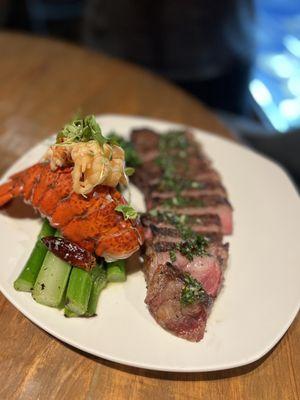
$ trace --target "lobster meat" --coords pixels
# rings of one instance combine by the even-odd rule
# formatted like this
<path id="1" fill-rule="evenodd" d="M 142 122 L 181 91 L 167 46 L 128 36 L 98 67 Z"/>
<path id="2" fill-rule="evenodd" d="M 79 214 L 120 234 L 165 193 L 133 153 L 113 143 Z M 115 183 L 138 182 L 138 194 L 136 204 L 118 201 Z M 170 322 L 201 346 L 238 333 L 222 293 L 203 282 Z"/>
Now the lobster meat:
<path id="1" fill-rule="evenodd" d="M 143 242 L 143 232 L 139 220 L 124 219 L 123 214 L 115 210 L 116 206 L 126 204 L 124 197 L 113 187 L 98 185 L 89 194 L 83 196 L 73 191 L 72 167 L 58 168 L 53 172 L 48 162 L 41 162 L 11 176 L 8 181 L 0 186 L 0 208 L 15 197 L 22 196 L 25 202 L 33 206 L 42 216 L 47 218 L 52 226 L 58 229 L 64 237 L 90 252 L 102 257 L 109 261 L 126 258 L 138 250 Z"/>

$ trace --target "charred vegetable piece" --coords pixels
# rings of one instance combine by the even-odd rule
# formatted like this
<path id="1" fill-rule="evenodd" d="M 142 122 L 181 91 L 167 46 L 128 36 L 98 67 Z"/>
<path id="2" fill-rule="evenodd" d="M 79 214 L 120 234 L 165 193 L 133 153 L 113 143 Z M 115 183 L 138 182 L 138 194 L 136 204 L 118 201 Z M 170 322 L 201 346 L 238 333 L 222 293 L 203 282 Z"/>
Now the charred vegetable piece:
<path id="1" fill-rule="evenodd" d="M 87 271 L 91 270 L 96 264 L 96 260 L 94 256 L 89 252 L 76 244 L 62 237 L 49 236 L 42 238 L 43 242 L 50 251 L 58 257 L 72 265 L 72 266 L 84 269 Z"/>
<path id="2" fill-rule="evenodd" d="M 99 297 L 102 290 L 106 287 L 107 283 L 107 275 L 106 271 L 103 267 L 102 265 L 98 265 L 90 272 L 92 279 L 93 283 L 88 306 L 85 316 L 87 317 L 91 317 L 95 315 L 96 315 L 97 306 Z"/>
<path id="3" fill-rule="evenodd" d="M 87 310 L 88 305 L 92 288 L 92 280 L 91 276 L 88 272 L 83 270 L 79 268 L 73 268 L 70 277 L 67 289 L 66 297 L 66 301 L 65 308 L 79 316 L 84 315 Z"/>
<path id="4" fill-rule="evenodd" d="M 54 234 L 55 230 L 52 228 L 47 220 L 44 220 L 42 227 L 39 234 L 35 245 L 30 255 L 30 256 L 18 278 L 14 281 L 14 288 L 19 291 L 24 291 L 28 292 L 32 290 L 34 286 L 35 282 L 44 260 L 47 252 L 47 247 L 43 244 L 41 240 L 44 236 L 48 236 Z"/>

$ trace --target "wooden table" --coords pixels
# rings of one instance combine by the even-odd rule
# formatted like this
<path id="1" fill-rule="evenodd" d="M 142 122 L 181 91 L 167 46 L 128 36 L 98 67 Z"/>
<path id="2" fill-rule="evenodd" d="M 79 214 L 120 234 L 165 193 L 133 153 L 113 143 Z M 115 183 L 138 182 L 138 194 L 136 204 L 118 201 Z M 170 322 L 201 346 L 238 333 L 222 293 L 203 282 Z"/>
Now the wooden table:
<path id="1" fill-rule="evenodd" d="M 0 173 L 31 146 L 59 128 L 79 109 L 84 113 L 117 113 L 143 115 L 189 124 L 230 138 L 230 133 L 218 122 L 214 115 L 193 98 L 161 79 L 141 69 L 122 62 L 63 43 L 6 33 L 0 33 Z M 183 374 L 155 372 L 127 367 L 90 356 L 62 343 L 35 326 L 18 311 L 1 295 L 0 300 L 0 322 L 1 326 L 0 343 L 0 399 L 132 399 L 164 399 L 252 399 L 256 400 L 299 399 L 300 394 L 299 379 L 300 356 L 299 345 L 300 323 L 298 318 L 278 345 L 264 358 L 248 366 L 220 372 Z"/>

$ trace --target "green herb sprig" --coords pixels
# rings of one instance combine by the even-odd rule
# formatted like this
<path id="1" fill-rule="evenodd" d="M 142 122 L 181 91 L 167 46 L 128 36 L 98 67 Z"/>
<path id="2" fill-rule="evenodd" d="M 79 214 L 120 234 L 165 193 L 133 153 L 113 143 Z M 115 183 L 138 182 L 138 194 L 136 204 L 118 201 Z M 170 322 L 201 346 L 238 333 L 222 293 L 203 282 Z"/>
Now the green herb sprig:
<path id="1" fill-rule="evenodd" d="M 172 263 L 176 262 L 177 257 L 176 256 L 176 251 L 180 252 L 180 253 L 190 261 L 191 261 L 195 258 L 194 257 L 207 255 L 208 240 L 203 236 L 198 234 L 197 233 L 195 237 L 176 244 L 174 248 L 170 251 L 169 252 L 170 259 Z"/>
<path id="2" fill-rule="evenodd" d="M 203 188 L 203 183 L 186 178 L 182 180 L 182 175 L 177 173 L 177 169 L 181 167 L 189 155 L 189 150 L 190 144 L 184 132 L 180 131 L 171 131 L 166 134 L 161 136 L 159 142 L 159 154 L 156 160 L 156 164 L 162 169 L 162 175 L 158 190 L 170 190 L 176 192 L 176 197 L 170 200 L 166 200 L 166 205 L 172 206 L 183 205 L 183 201 L 180 195 L 181 191 L 188 189 L 199 189 Z"/>
<path id="3" fill-rule="evenodd" d="M 103 136 L 99 125 L 93 115 L 90 115 L 84 118 L 78 118 L 67 124 L 64 127 L 57 135 L 56 140 L 56 144 L 69 144 L 79 142 L 87 142 L 91 140 L 95 140 L 102 145 L 108 142 L 108 139 Z"/>
<path id="4" fill-rule="evenodd" d="M 117 211 L 122 213 L 125 220 L 132 219 L 136 219 L 138 215 L 137 211 L 130 205 L 126 204 L 128 205 L 119 205 L 114 209 Z"/>
<path id="5" fill-rule="evenodd" d="M 149 213 L 152 217 L 154 217 L 158 219 L 158 221 L 163 222 L 169 223 L 169 224 L 174 226 L 179 232 L 182 238 L 185 240 L 192 238 L 193 238 L 197 235 L 196 234 L 188 225 L 191 219 L 191 217 L 187 215 L 180 215 L 176 214 L 171 211 L 166 211 L 162 212 L 156 209 L 152 209 Z"/>
<path id="6" fill-rule="evenodd" d="M 202 235 L 198 234 L 191 229 L 187 224 L 189 221 L 190 216 L 174 214 L 170 211 L 162 212 L 156 209 L 154 209 L 149 212 L 150 216 L 154 217 L 159 221 L 168 223 L 176 228 L 180 234 L 183 241 L 179 243 L 176 243 L 175 248 L 169 252 L 171 262 L 176 262 L 176 251 L 178 251 L 183 255 L 191 262 L 195 256 L 202 256 L 207 254 L 207 250 L 209 243 L 208 239 Z"/>
<path id="7" fill-rule="evenodd" d="M 202 235 L 197 234 L 194 238 L 187 240 L 177 244 L 176 247 L 179 252 L 183 255 L 190 261 L 192 261 L 194 257 L 199 256 L 203 256 L 207 254 L 208 240 Z"/>
<path id="8" fill-rule="evenodd" d="M 197 198 L 187 198 L 183 197 L 179 194 L 169 199 L 165 199 L 162 203 L 164 205 L 170 207 L 182 207 L 189 206 L 187 207 L 195 206 L 202 207 L 204 204 L 202 200 Z"/>
<path id="9" fill-rule="evenodd" d="M 196 301 L 205 302 L 208 300 L 208 295 L 201 284 L 201 283 L 191 276 L 187 274 L 186 274 L 184 278 L 184 286 L 181 292 L 181 296 L 180 301 L 183 306 L 194 304 Z"/>

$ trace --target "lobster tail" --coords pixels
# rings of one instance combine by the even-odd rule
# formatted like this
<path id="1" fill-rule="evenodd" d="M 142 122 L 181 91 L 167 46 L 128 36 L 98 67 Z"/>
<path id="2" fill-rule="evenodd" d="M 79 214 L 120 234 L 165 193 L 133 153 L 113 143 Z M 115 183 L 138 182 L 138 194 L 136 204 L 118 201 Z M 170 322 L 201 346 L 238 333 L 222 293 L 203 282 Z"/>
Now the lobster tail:
<path id="1" fill-rule="evenodd" d="M 16 197 L 22 194 L 23 190 L 24 183 L 23 181 L 24 175 L 24 171 L 21 171 L 11 176 L 8 181 L 0 185 L 0 207 L 1 207 L 7 203 L 15 197 Z"/>
<path id="2" fill-rule="evenodd" d="M 14 196 L 14 185 L 12 181 L 9 181 L 1 185 L 0 186 L 0 207 L 1 207 L 11 200 Z"/>
<path id="3" fill-rule="evenodd" d="M 99 185 L 90 193 L 84 197 L 73 191 L 72 168 L 58 168 L 53 172 L 49 163 L 38 163 L 26 169 L 11 176 L 9 180 L 0 186 L 0 207 L 19 195 L 23 197 L 24 201 L 31 205 L 43 216 L 48 218 L 51 222 L 52 226 L 59 229 L 64 237 L 90 252 L 106 258 L 111 261 L 117 259 L 127 258 L 139 248 L 143 241 L 143 234 L 138 221 L 125 220 L 121 212 L 116 211 L 116 206 L 127 204 L 120 193 L 115 189 L 108 186 Z"/>
<path id="4" fill-rule="evenodd" d="M 28 200 L 32 192 L 34 184 L 37 179 L 43 171 L 42 166 L 44 165 L 39 163 L 33 166 L 26 169 L 22 171 L 16 173 L 10 176 L 9 180 L 0 186 L 0 208 L 15 197 L 22 196 L 27 200 Z"/>

